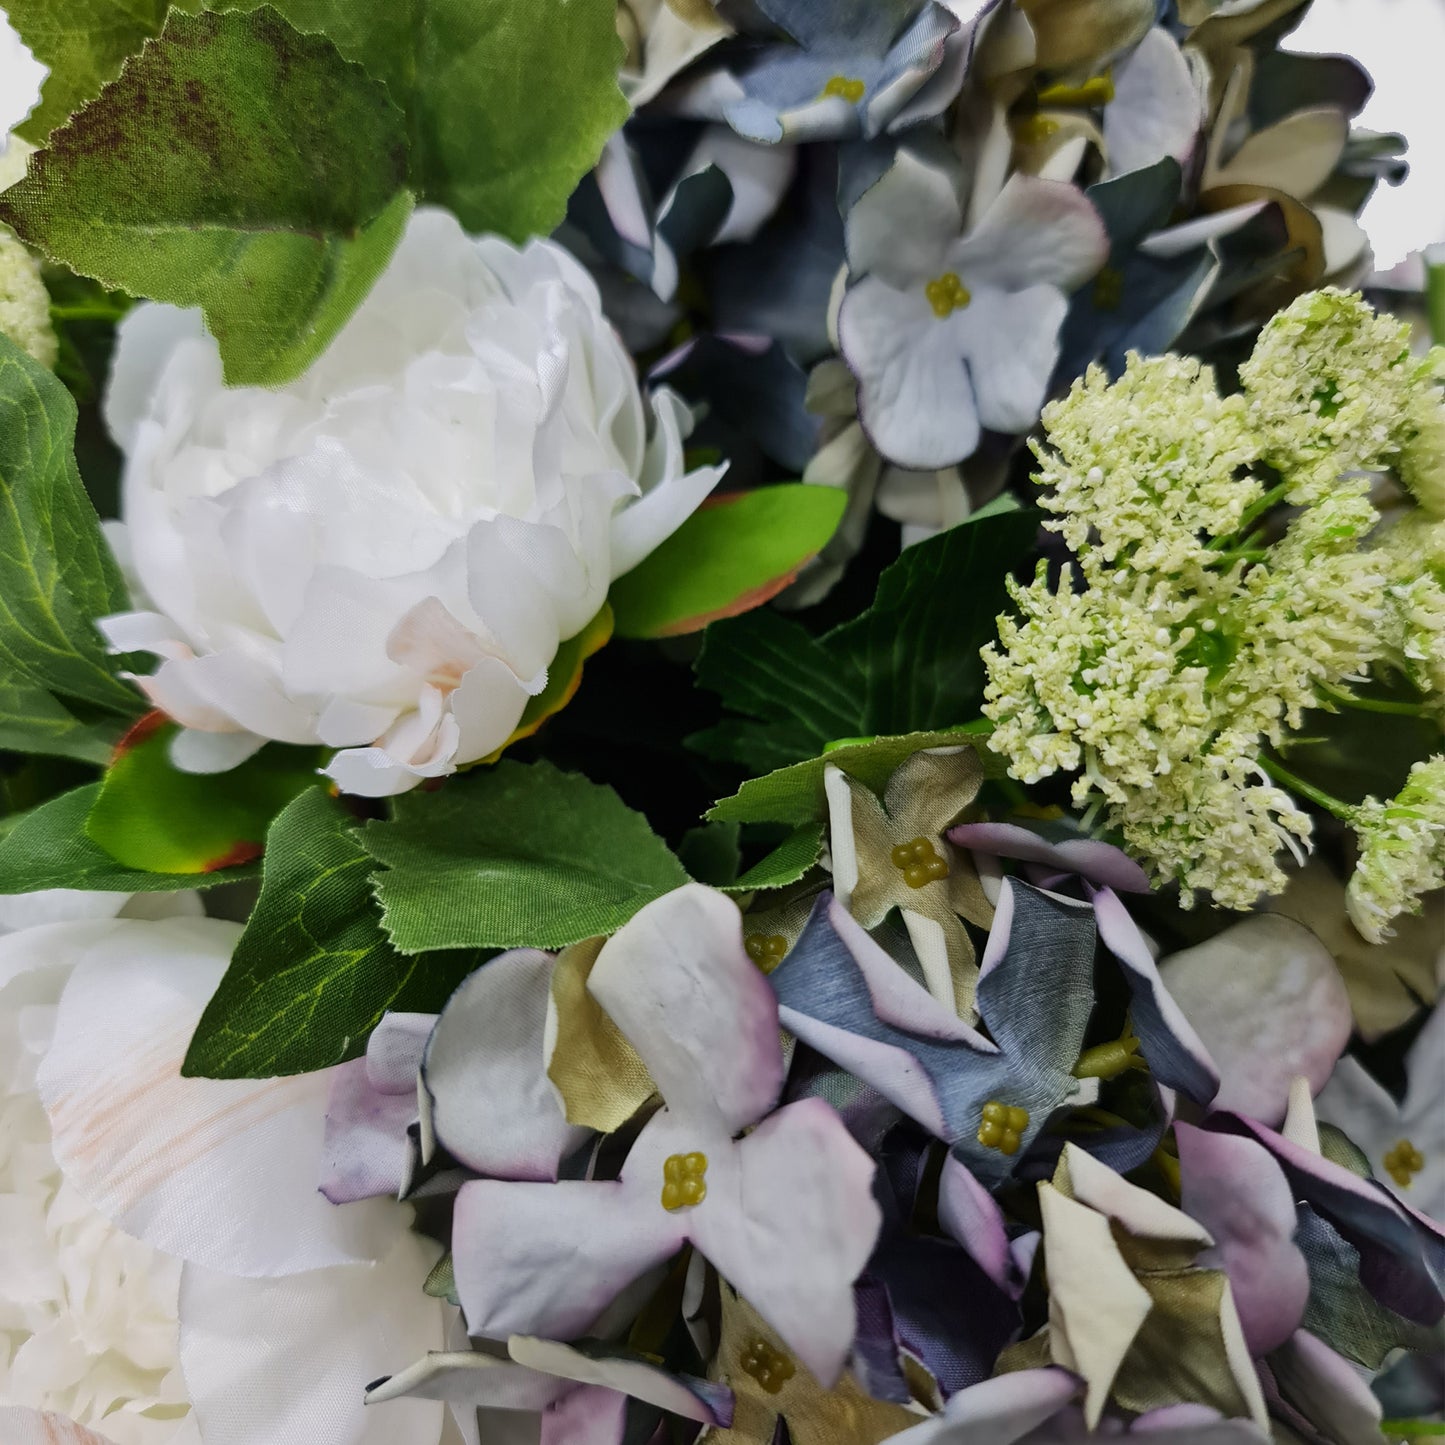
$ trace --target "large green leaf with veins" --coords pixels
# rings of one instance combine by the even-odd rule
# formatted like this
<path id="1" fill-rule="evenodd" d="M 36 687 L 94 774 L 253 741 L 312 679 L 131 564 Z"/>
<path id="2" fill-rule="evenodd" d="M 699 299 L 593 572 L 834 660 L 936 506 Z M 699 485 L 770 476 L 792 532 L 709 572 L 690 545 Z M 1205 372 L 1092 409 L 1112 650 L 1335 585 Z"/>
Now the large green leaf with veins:
<path id="1" fill-rule="evenodd" d="M 127 61 L 120 75 L 51 135 L 22 180 L 0 197 L 0 218 L 53 258 L 113 289 L 203 310 L 233 384 L 273 384 L 292 378 L 323 350 L 354 310 L 391 255 L 413 203 L 406 185 L 408 151 L 405 119 L 382 85 L 322 36 L 299 33 L 270 7 L 247 14 L 171 15 L 163 32 Z"/>
<path id="2" fill-rule="evenodd" d="M 298 796 L 276 817 L 267 836 L 262 889 L 227 971 L 198 1024 L 181 1072 L 208 1077 L 267 1077 L 324 1068 L 364 1052 L 368 1036 L 388 1010 L 435 1012 L 479 959 L 475 953 L 402 956 L 388 943 L 371 890 L 372 860 L 351 836 L 355 820 L 320 786 Z"/>

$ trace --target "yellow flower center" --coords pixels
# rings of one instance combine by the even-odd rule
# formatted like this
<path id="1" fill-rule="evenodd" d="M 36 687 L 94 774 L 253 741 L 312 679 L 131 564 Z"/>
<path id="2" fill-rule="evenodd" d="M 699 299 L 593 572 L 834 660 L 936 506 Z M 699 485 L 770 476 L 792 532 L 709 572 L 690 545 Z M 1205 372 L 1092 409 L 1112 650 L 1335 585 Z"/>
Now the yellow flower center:
<path id="1" fill-rule="evenodd" d="M 755 1339 L 743 1352 L 740 1358 L 740 1365 L 743 1371 L 757 1382 L 764 1391 L 776 1395 L 795 1374 L 795 1366 L 790 1357 L 773 1348 L 765 1339 Z"/>
<path id="2" fill-rule="evenodd" d="M 1052 138 L 1061 128 L 1059 122 L 1051 117 L 1036 112 L 1020 119 L 1015 123 L 1014 132 L 1016 141 L 1023 145 L 1038 145 Z"/>
<path id="3" fill-rule="evenodd" d="M 950 271 L 942 274 L 927 283 L 925 287 L 925 294 L 936 316 L 941 319 L 947 318 L 955 310 L 968 306 L 971 300 L 971 293 L 962 283 L 957 273 Z"/>
<path id="4" fill-rule="evenodd" d="M 664 1182 L 661 1194 L 661 1202 L 664 1209 L 673 1212 L 700 1204 L 706 1197 L 706 1183 L 707 1157 L 699 1151 L 686 1154 L 673 1154 L 663 1162 Z"/>
<path id="5" fill-rule="evenodd" d="M 1110 70 L 1091 78 L 1078 85 L 1056 84 L 1040 89 L 1037 99 L 1041 106 L 1079 106 L 1088 107 L 1108 104 L 1115 99 L 1115 89 Z"/>
<path id="6" fill-rule="evenodd" d="M 820 93 L 819 98 L 839 97 L 851 104 L 856 104 L 861 101 L 866 91 L 866 86 L 863 80 L 836 74 L 828 80 Z"/>
<path id="7" fill-rule="evenodd" d="M 1122 301 L 1124 288 L 1124 278 L 1122 272 L 1115 268 L 1106 266 L 1100 271 L 1093 284 L 1092 298 L 1096 309 L 1108 311 L 1117 310 Z"/>
<path id="8" fill-rule="evenodd" d="M 976 1136 L 979 1144 L 1010 1156 L 1016 1153 L 1020 1146 L 1023 1131 L 1027 1128 L 1030 1117 L 1028 1111 L 1021 1107 L 1006 1105 L 998 1101 L 990 1101 L 982 1108 L 981 1123 Z"/>
<path id="9" fill-rule="evenodd" d="M 1412 1142 L 1402 1139 L 1385 1154 L 1383 1161 L 1384 1168 L 1398 1186 L 1408 1188 L 1411 1184 L 1414 1176 L 1423 1169 L 1425 1162 L 1424 1156 Z"/>
<path id="10" fill-rule="evenodd" d="M 932 841 L 925 837 L 920 836 L 909 842 L 895 846 L 891 851 L 890 857 L 894 867 L 903 873 L 905 881 L 911 888 L 920 889 L 929 883 L 948 877 L 949 869 L 946 860 L 940 857 Z"/>
<path id="11" fill-rule="evenodd" d="M 750 934 L 746 936 L 744 943 L 746 954 L 765 975 L 771 973 L 783 959 L 787 952 L 788 947 L 786 938 L 781 935 Z"/>

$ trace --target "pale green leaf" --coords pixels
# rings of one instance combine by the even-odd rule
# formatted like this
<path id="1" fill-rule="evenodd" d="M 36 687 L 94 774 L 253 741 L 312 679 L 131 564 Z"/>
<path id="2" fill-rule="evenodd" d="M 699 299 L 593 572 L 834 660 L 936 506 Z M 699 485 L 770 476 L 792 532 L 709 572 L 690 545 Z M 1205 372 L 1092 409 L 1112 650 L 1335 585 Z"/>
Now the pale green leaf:
<path id="1" fill-rule="evenodd" d="M 611 789 L 542 762 L 526 765 L 506 760 L 451 780 L 437 792 L 414 792 L 397 798 L 393 820 L 367 823 L 360 836 L 369 855 L 386 866 L 375 878 L 385 926 L 396 948 L 407 953 L 456 948 L 556 947 L 614 931 L 646 903 L 689 881 L 685 870 L 640 814 L 626 807 Z"/>

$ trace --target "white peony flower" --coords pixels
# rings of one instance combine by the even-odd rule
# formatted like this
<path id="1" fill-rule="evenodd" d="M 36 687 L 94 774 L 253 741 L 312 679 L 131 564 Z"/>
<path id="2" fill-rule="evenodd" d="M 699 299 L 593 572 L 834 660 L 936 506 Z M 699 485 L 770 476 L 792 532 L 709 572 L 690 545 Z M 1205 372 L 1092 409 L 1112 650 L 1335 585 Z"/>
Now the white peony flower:
<path id="1" fill-rule="evenodd" d="M 0 1058 L 19 1057 L 19 1087 L 6 1078 L 0 1120 L 0 1184 L 21 1186 L 0 1205 L 0 1442 L 72 1441 L 86 1445 L 441 1445 L 447 1409 L 439 1402 L 408 1400 L 367 1409 L 364 1385 L 445 1344 L 458 1312 L 421 1291 L 439 1248 L 410 1230 L 411 1210 L 385 1198 L 334 1207 L 318 1193 L 331 1071 L 273 1080 L 184 1079 L 178 1070 L 196 1023 L 226 967 L 238 925 L 202 917 L 154 917 L 172 904 L 148 901 L 126 907 L 151 916 L 49 922 L 0 938 Z M 26 1044 L 11 1051 L 9 1030 Z"/>
<path id="2" fill-rule="evenodd" d="M 145 305 L 124 320 L 107 402 L 108 421 L 127 458 L 119 551 L 154 610 L 114 616 L 101 625 L 118 651 L 152 651 L 164 660 L 141 684 L 156 704 L 183 724 L 175 761 L 198 772 L 230 767 L 267 739 L 340 748 L 327 771 L 345 792 L 387 796 L 490 755 L 510 739 L 530 698 L 541 692 L 559 643 L 579 633 L 602 607 L 611 581 L 637 564 L 690 514 L 718 481 L 720 468 L 685 471 L 682 443 L 690 418 L 681 400 L 665 390 L 652 396 L 650 421 L 629 356 L 604 317 L 592 279 L 556 244 L 536 240 L 520 251 L 498 238 L 469 239 L 448 213 L 418 212 L 387 271 L 328 351 L 301 378 L 276 390 L 224 387 L 218 351 L 196 313 Z"/>
<path id="3" fill-rule="evenodd" d="M 55 891 L 0 899 L 0 1016 L 0 1341 L 0 1440 L 46 1412 L 97 1430 L 113 1445 L 177 1445 L 196 1440 L 178 1355 L 178 1298 L 182 1266 L 114 1227 L 84 1199 L 56 1162 L 49 1122 L 37 1091 L 36 1072 L 54 1037 L 57 999 L 71 970 L 43 946 L 54 922 L 81 936 L 97 936 L 118 911 L 155 913 L 158 900 L 145 898 L 128 903 L 126 895 Z M 194 894 L 159 900 L 165 909 L 199 910 Z"/>

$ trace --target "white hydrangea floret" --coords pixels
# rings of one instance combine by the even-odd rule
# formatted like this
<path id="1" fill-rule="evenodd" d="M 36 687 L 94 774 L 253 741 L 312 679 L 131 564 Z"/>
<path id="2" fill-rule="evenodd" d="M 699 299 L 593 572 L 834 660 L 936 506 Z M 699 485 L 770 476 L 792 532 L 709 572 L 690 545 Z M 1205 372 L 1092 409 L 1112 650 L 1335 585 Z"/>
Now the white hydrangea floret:
<path id="1" fill-rule="evenodd" d="M 1175 572 L 1200 558 L 1203 537 L 1229 536 L 1239 528 L 1246 509 L 1262 495 L 1259 481 L 1242 470 L 1256 459 L 1258 446 L 1248 427 L 1243 399 L 1218 395 L 1212 371 L 1195 360 L 1171 355 L 1147 359 L 1131 352 L 1123 376 L 1111 384 L 1104 368 L 1094 365 L 1066 396 L 1043 409 L 1048 444 L 1032 443 L 1041 466 L 1034 480 L 1047 489 L 1039 504 L 1059 518 L 1045 525 L 1061 534 L 1076 555 L 1094 551 L 1109 564 L 1125 558 L 1134 569 Z"/>
<path id="2" fill-rule="evenodd" d="M 1239 370 L 1252 424 L 1261 439 L 1263 458 L 1285 476 L 1288 500 L 1305 505 L 1328 494 L 1342 474 L 1357 470 L 1386 468 L 1398 453 L 1410 400 L 1418 385 L 1407 325 L 1391 317 L 1377 315 L 1358 294 L 1327 287 L 1301 297 L 1271 319 L 1261 333 L 1252 354 Z"/>
<path id="3" fill-rule="evenodd" d="M 1353 824 L 1360 846 L 1360 857 L 1346 890 L 1346 908 L 1357 929 L 1369 942 L 1380 943 L 1390 936 L 1389 924 L 1401 914 L 1420 912 L 1422 895 L 1445 885 L 1445 754 L 1414 764 L 1401 792 L 1389 803 L 1368 797 L 1358 810 Z"/>
<path id="4" fill-rule="evenodd" d="M 58 357 L 58 340 L 51 320 L 49 295 L 41 276 L 40 264 L 11 230 L 0 225 L 0 332 L 22 349 L 42 366 L 53 369 Z"/>
<path id="5" fill-rule="evenodd" d="M 1373 553 L 1387 576 L 1383 643 L 1386 657 L 1425 697 L 1427 704 L 1445 720 L 1445 520 L 1436 520 L 1421 511 L 1406 516 L 1385 531 Z"/>
<path id="6" fill-rule="evenodd" d="M 1407 404 L 1403 433 L 1396 469 L 1401 479 L 1422 509 L 1436 519 L 1445 518 L 1445 392 L 1440 383 L 1445 382 L 1445 347 L 1435 347 L 1415 371 L 1416 385 Z"/>

